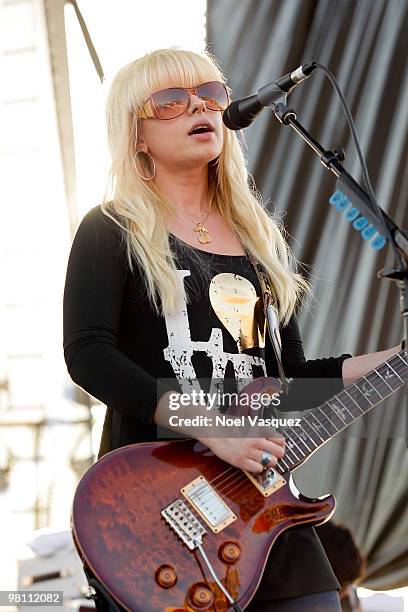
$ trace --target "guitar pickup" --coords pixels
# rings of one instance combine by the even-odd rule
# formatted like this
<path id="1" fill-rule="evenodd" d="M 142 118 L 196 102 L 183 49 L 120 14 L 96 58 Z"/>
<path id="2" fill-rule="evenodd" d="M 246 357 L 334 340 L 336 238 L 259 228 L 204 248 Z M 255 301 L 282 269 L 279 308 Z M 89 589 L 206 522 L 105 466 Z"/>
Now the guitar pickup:
<path id="1" fill-rule="evenodd" d="M 181 492 L 212 531 L 217 534 L 237 519 L 237 517 L 225 503 L 213 487 L 207 481 L 203 476 L 200 476 L 181 489 Z"/>

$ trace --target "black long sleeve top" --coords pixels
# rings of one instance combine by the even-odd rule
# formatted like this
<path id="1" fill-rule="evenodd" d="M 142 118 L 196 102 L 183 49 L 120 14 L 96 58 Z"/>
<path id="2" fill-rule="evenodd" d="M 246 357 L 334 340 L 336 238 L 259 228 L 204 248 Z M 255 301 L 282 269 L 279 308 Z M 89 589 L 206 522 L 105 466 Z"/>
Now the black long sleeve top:
<path id="1" fill-rule="evenodd" d="M 228 378 L 255 378 L 266 374 L 277 376 L 277 367 L 271 345 L 254 319 L 260 288 L 256 274 L 248 257 L 213 254 L 189 248 L 171 235 L 171 244 L 177 254 L 178 281 L 185 285 L 189 299 L 187 305 L 179 291 L 176 311 L 162 316 L 156 313 L 148 300 L 141 269 L 136 265 L 132 272 L 127 264 L 122 230 L 103 213 L 100 206 L 94 206 L 83 218 L 76 232 L 68 261 L 63 304 L 63 346 L 66 365 L 73 382 L 107 406 L 101 446 L 99 456 L 115 448 L 132 443 L 157 440 L 157 430 L 153 418 L 158 399 L 158 380 L 172 380 L 183 390 L 183 381 L 193 378 L 204 380 Z M 272 549 L 265 574 L 257 597 L 281 598 L 340 588 L 313 527 L 293 528 L 280 536 Z M 306 361 L 296 317 L 292 317 L 288 325 L 281 328 L 282 359 L 287 377 L 341 379 L 342 363 L 349 355 Z"/>

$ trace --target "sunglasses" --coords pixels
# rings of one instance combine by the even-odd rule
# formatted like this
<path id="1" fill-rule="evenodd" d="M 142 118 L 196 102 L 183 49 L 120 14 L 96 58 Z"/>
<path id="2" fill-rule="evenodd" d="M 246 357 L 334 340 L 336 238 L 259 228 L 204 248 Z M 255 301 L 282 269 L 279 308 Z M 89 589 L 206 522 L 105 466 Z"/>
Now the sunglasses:
<path id="1" fill-rule="evenodd" d="M 229 97 L 228 92 L 224 83 L 216 81 L 212 81 L 200 85 L 194 88 L 169 88 L 158 91 L 152 94 L 141 109 L 140 117 L 145 118 L 153 118 L 167 120 L 175 118 L 183 114 L 187 109 L 190 103 L 190 97 L 192 93 L 204 101 L 207 109 L 215 111 L 224 111 L 229 103 Z"/>

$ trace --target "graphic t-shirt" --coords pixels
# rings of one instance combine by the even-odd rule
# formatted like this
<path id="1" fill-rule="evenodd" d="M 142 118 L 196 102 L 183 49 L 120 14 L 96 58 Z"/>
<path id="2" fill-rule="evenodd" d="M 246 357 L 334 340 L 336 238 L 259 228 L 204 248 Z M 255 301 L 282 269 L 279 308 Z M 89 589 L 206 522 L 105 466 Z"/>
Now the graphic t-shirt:
<path id="1" fill-rule="evenodd" d="M 219 255 L 194 249 L 170 235 L 172 251 L 177 255 L 177 281 L 180 288 L 184 285 L 188 300 L 178 290 L 176 309 L 161 316 L 156 313 L 148 300 L 141 271 L 136 265 L 132 273 L 127 264 L 122 230 L 102 212 L 100 206 L 95 206 L 83 218 L 75 235 L 68 263 L 64 295 L 64 356 L 71 379 L 107 407 L 99 456 L 122 445 L 157 440 L 157 430 L 153 418 L 158 399 L 157 380 L 174 380 L 175 388 L 184 391 L 204 388 L 205 392 L 216 392 L 225 382 L 239 390 L 242 382 L 266 375 L 277 376 L 277 366 L 269 339 L 266 334 L 259 281 L 248 256 Z M 297 527 L 282 534 L 273 546 L 257 597 L 275 599 L 340 588 L 313 527 Z M 306 361 L 296 317 L 292 316 L 288 325 L 281 328 L 282 359 L 287 377 L 341 378 L 342 363 L 349 355 Z"/>
<path id="2" fill-rule="evenodd" d="M 187 393 L 193 390 L 199 391 L 205 383 L 206 393 L 213 394 L 222 393 L 224 380 L 235 380 L 238 392 L 245 381 L 266 375 L 265 358 L 265 322 L 261 300 L 257 292 L 257 279 L 249 260 L 245 257 L 237 256 L 222 257 L 206 253 L 196 262 L 186 259 L 185 252 L 189 247 L 171 236 L 172 248 L 178 252 L 178 261 L 181 268 L 176 272 L 179 289 L 175 311 L 164 313 L 167 346 L 163 350 L 163 358 L 170 366 L 172 376 L 176 377 L 181 390 Z M 183 284 L 190 299 L 188 304 L 182 291 Z"/>

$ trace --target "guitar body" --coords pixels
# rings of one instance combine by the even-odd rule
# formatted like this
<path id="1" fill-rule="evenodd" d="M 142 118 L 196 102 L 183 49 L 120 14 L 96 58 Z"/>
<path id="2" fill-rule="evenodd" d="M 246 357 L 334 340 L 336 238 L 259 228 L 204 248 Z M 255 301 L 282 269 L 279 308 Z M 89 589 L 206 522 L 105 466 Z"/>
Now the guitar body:
<path id="1" fill-rule="evenodd" d="M 206 446 L 192 439 L 131 445 L 114 450 L 103 457 L 86 472 L 78 485 L 73 504 L 72 525 L 74 540 L 85 565 L 120 606 L 132 612 L 167 612 L 198 611 L 221 612 L 233 609 L 235 600 L 242 609 L 249 604 L 261 580 L 269 552 L 278 535 L 292 527 L 305 524 L 318 525 L 329 519 L 335 510 L 335 500 L 330 494 L 314 500 L 306 497 L 295 488 L 291 472 L 325 443 L 393 393 L 407 384 L 408 367 L 406 353 L 402 351 L 335 395 L 322 405 L 302 413 L 302 425 L 296 430 L 289 426 L 283 429 L 286 443 L 284 458 L 258 476 L 239 470 L 221 460 Z M 247 395 L 276 392 L 280 387 L 275 379 L 257 378 L 243 389 Z M 238 403 L 230 413 L 239 415 L 242 406 Z"/>
<path id="2" fill-rule="evenodd" d="M 234 608 L 215 581 L 198 550 L 190 550 L 161 512 L 178 499 L 191 510 L 193 505 L 187 500 L 189 483 L 209 483 L 203 494 L 192 498 L 199 500 L 194 515 L 207 532 L 202 535 L 202 545 L 219 579 L 242 608 L 251 601 L 260 582 L 270 549 L 280 533 L 293 526 L 304 524 L 316 525 L 325 522 L 334 513 L 335 501 L 331 494 L 317 499 L 308 499 L 297 491 L 289 472 L 279 476 L 278 483 L 268 490 L 267 496 L 258 488 L 247 474 L 223 462 L 201 443 L 189 439 L 177 441 L 136 444 L 120 448 L 105 455 L 86 472 L 78 486 L 73 504 L 72 525 L 75 543 L 84 563 L 125 610 L 149 612 L 168 612 L 206 610 L 217 612 Z M 218 504 L 218 513 L 229 515 L 224 522 L 213 529 L 202 517 L 212 505 L 205 502 L 211 495 Z"/>

